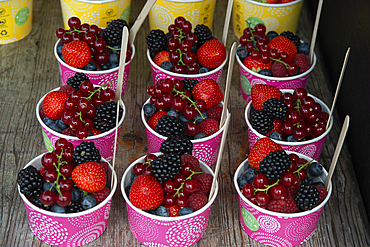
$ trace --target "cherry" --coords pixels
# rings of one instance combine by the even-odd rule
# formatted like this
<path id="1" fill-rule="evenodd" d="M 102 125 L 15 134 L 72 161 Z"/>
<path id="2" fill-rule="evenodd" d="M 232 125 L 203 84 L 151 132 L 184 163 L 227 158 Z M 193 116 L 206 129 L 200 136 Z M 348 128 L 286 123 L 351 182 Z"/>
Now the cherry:
<path id="1" fill-rule="evenodd" d="M 291 135 L 293 132 L 293 123 L 286 121 L 288 122 L 284 122 L 282 125 L 282 129 L 283 133 L 287 135 Z"/>
<path id="2" fill-rule="evenodd" d="M 190 64 L 187 68 L 186 66 L 186 73 L 189 74 L 197 74 L 199 73 L 199 69 L 200 69 L 198 64 L 196 63 L 195 63 L 191 65 Z"/>
<path id="3" fill-rule="evenodd" d="M 248 27 L 243 30 L 243 35 L 247 36 L 251 35 L 251 28 Z"/>
<path id="4" fill-rule="evenodd" d="M 261 54 L 261 59 L 262 63 L 266 64 L 270 62 L 270 55 L 266 52 L 265 52 Z"/>
<path id="5" fill-rule="evenodd" d="M 180 58 L 180 53 L 178 51 L 174 51 L 170 53 L 169 59 L 171 63 L 176 64 L 179 62 Z"/>
<path id="6" fill-rule="evenodd" d="M 64 152 L 62 156 L 62 159 L 65 161 L 73 161 L 74 148 L 73 148 L 67 147 L 69 148 L 66 148 L 63 150 Z"/>
<path id="7" fill-rule="evenodd" d="M 165 194 L 164 200 L 165 201 L 163 201 L 165 205 L 170 206 L 175 205 L 176 200 L 171 194 L 167 194 L 166 196 Z"/>
<path id="8" fill-rule="evenodd" d="M 171 93 L 174 87 L 174 83 L 173 80 L 169 79 L 165 79 L 162 83 L 161 86 L 162 92 L 167 93 Z"/>
<path id="9" fill-rule="evenodd" d="M 187 52 L 182 58 L 184 63 L 189 66 L 194 65 L 195 61 L 196 63 L 197 58 L 195 54 L 196 53 L 191 52 Z"/>
<path id="10" fill-rule="evenodd" d="M 269 196 L 264 192 L 260 191 L 256 193 L 256 199 L 257 205 L 262 207 L 267 205 L 269 202 Z"/>
<path id="11" fill-rule="evenodd" d="M 187 162 L 182 164 L 183 167 L 181 171 L 179 172 L 185 175 L 185 176 L 189 176 L 193 173 L 191 172 L 194 171 L 194 167 L 191 163 Z"/>
<path id="12" fill-rule="evenodd" d="M 114 93 L 113 89 L 109 88 L 106 89 L 101 92 L 102 97 L 105 102 L 108 101 L 110 101 L 114 99 L 115 97 L 115 91 Z"/>
<path id="13" fill-rule="evenodd" d="M 43 176 L 43 180 L 46 182 L 50 182 L 53 183 L 57 180 L 58 174 L 59 173 L 55 170 L 46 170 L 46 171 Z"/>
<path id="14" fill-rule="evenodd" d="M 182 24 L 185 20 L 185 18 L 181 16 L 177 17 L 174 21 L 174 25 L 178 28 L 182 28 Z"/>
<path id="15" fill-rule="evenodd" d="M 311 106 L 309 107 L 314 108 L 316 102 L 315 101 L 311 96 L 306 96 L 301 99 L 301 104 L 304 105 Z"/>
<path id="16" fill-rule="evenodd" d="M 200 186 L 201 186 L 199 181 L 196 179 L 190 178 L 192 179 L 185 180 L 183 187 L 183 190 L 188 193 L 192 193 L 196 192 L 200 190 Z"/>
<path id="17" fill-rule="evenodd" d="M 175 192 L 176 184 L 174 180 L 168 180 L 164 182 L 163 185 L 163 190 L 167 193 L 173 193 Z"/>
<path id="18" fill-rule="evenodd" d="M 268 179 L 265 174 L 261 173 L 257 174 L 254 178 L 253 183 L 256 188 L 261 189 L 265 189 L 265 187 L 269 185 L 269 183 Z"/>
<path id="19" fill-rule="evenodd" d="M 70 163 L 64 163 L 60 166 L 59 170 L 61 174 L 65 177 L 71 177 L 71 176 L 73 169 L 73 165 Z"/>
<path id="20" fill-rule="evenodd" d="M 294 110 L 294 111 L 289 112 L 289 114 L 287 114 L 287 121 L 292 122 L 290 123 L 295 124 L 301 121 L 301 115 L 297 112 L 299 111 Z"/>
<path id="21" fill-rule="evenodd" d="M 250 42 L 248 42 L 246 46 L 246 48 L 248 52 L 252 52 L 254 49 L 255 48 L 254 43 Z"/>
<path id="22" fill-rule="evenodd" d="M 305 169 L 301 169 L 298 174 L 299 174 L 299 176 L 302 181 L 306 180 L 307 176 L 307 171 Z"/>
<path id="23" fill-rule="evenodd" d="M 298 74 L 299 70 L 299 66 L 297 64 L 293 63 L 291 63 L 290 65 L 289 63 L 288 71 L 289 75 L 295 76 L 294 75 Z"/>
<path id="24" fill-rule="evenodd" d="M 75 116 L 75 112 L 66 111 L 65 113 L 64 111 L 62 118 L 61 118 L 64 124 L 65 123 L 67 125 L 69 125 L 70 121 L 71 118 Z"/>
<path id="25" fill-rule="evenodd" d="M 99 38 L 95 40 L 93 46 L 93 47 L 98 53 L 105 50 L 107 45 L 105 40 L 103 38 Z"/>
<path id="26" fill-rule="evenodd" d="M 313 110 L 313 108 L 307 105 L 302 105 L 299 110 L 300 114 L 303 118 L 307 118 L 309 115 Z"/>
<path id="27" fill-rule="evenodd" d="M 89 27 L 90 25 L 86 23 L 85 23 L 81 25 L 79 29 L 82 31 L 88 31 L 89 29 Z"/>
<path id="28" fill-rule="evenodd" d="M 194 119 L 196 117 L 197 113 L 196 109 L 193 107 L 186 107 L 184 111 L 183 112 L 185 118 L 190 119 Z"/>
<path id="29" fill-rule="evenodd" d="M 69 18 L 68 22 L 68 26 L 72 29 L 79 29 L 81 25 L 81 22 L 79 18 L 74 16 L 70 18 Z"/>
<path id="30" fill-rule="evenodd" d="M 143 172 L 143 174 L 148 175 L 153 175 L 151 166 L 146 166 Z"/>
<path id="31" fill-rule="evenodd" d="M 283 93 L 281 99 L 283 101 L 289 100 L 293 101 L 294 99 L 292 94 L 290 93 Z"/>
<path id="32" fill-rule="evenodd" d="M 100 34 L 100 30 L 98 26 L 94 25 L 90 25 L 89 28 L 89 32 L 93 33 L 96 37 L 97 36 Z"/>
<path id="33" fill-rule="evenodd" d="M 251 58 L 254 60 L 256 60 L 260 58 L 261 56 L 260 52 L 257 50 L 253 50 L 250 54 Z"/>
<path id="34" fill-rule="evenodd" d="M 56 201 L 56 194 L 54 192 L 47 190 L 45 191 L 43 191 L 40 196 L 40 201 L 43 205 L 48 206 L 49 206 L 53 205 Z"/>
<path id="35" fill-rule="evenodd" d="M 181 52 L 186 53 L 190 52 L 192 50 L 192 46 L 191 42 L 187 41 L 188 40 L 183 40 L 180 44 L 179 48 Z"/>
<path id="36" fill-rule="evenodd" d="M 187 32 L 186 39 L 186 40 L 190 42 L 192 45 L 196 44 L 197 40 L 197 35 L 194 33 L 190 33 L 192 32 L 188 33 Z"/>
<path id="37" fill-rule="evenodd" d="M 293 137 L 299 140 L 301 140 L 306 137 L 307 134 L 304 128 L 295 128 L 293 131 L 292 136 L 293 134 Z"/>
<path id="38" fill-rule="evenodd" d="M 185 132 L 190 136 L 195 136 L 199 133 L 201 128 L 199 124 L 195 122 L 189 121 L 190 122 L 186 123 L 185 128 Z"/>
<path id="39" fill-rule="evenodd" d="M 255 24 L 254 31 L 255 29 L 255 34 L 260 36 L 265 34 L 266 30 L 266 26 L 264 24 L 260 23 L 259 22 L 256 26 Z"/>
<path id="40" fill-rule="evenodd" d="M 100 64 L 104 64 L 108 62 L 109 61 L 110 53 L 108 48 L 107 48 L 102 51 L 97 53 L 94 58 L 96 62 Z"/>
<path id="41" fill-rule="evenodd" d="M 289 56 L 287 52 L 283 51 L 279 53 L 280 57 L 283 62 L 288 62 L 289 60 Z"/>
<path id="42" fill-rule="evenodd" d="M 70 96 L 71 99 L 74 99 L 79 100 L 82 96 L 83 98 L 83 94 L 79 91 L 76 90 L 72 92 Z"/>
<path id="43" fill-rule="evenodd" d="M 176 200 L 176 205 L 178 205 L 180 207 L 186 207 L 187 203 L 187 198 L 183 196 L 180 197 L 179 195 Z"/>
<path id="44" fill-rule="evenodd" d="M 242 189 L 242 191 L 243 195 L 247 198 L 250 198 L 253 194 L 254 196 L 254 187 L 250 184 L 245 184 Z"/>
<path id="45" fill-rule="evenodd" d="M 176 65 L 173 67 L 173 70 L 175 73 L 184 74 L 186 70 L 186 67 L 182 65 L 178 64 L 174 64 Z"/>
<path id="46" fill-rule="evenodd" d="M 314 107 L 313 105 L 313 110 L 317 112 L 321 112 L 322 110 L 322 106 L 318 103 L 315 102 Z"/>
<path id="47" fill-rule="evenodd" d="M 167 47 L 170 51 L 174 51 L 179 48 L 180 42 L 179 44 L 179 39 L 170 38 L 167 42 Z"/>
<path id="48" fill-rule="evenodd" d="M 289 154 L 289 156 L 291 160 L 291 162 L 295 162 L 297 164 L 299 161 L 299 156 L 296 154 L 293 153 Z"/>
<path id="49" fill-rule="evenodd" d="M 180 173 L 181 174 L 177 174 L 173 179 L 175 182 L 177 187 L 181 186 L 181 185 L 185 180 L 187 177 L 184 175 Z"/>
<path id="50" fill-rule="evenodd" d="M 96 111 L 96 108 L 92 105 L 90 103 L 89 109 L 85 112 L 83 112 L 83 115 L 86 117 L 91 119 L 91 118 L 95 117 L 97 109 Z"/>
<path id="51" fill-rule="evenodd" d="M 204 112 L 207 108 L 207 106 L 204 100 L 200 99 L 197 99 L 196 101 L 195 99 L 195 103 L 200 112 Z"/>
<path id="52" fill-rule="evenodd" d="M 83 81 L 80 85 L 80 89 L 81 93 L 85 96 L 89 96 L 94 90 L 94 86 L 93 85 L 90 81 L 87 80 Z"/>
<path id="53" fill-rule="evenodd" d="M 62 43 L 64 44 L 68 43 L 72 41 L 72 35 L 68 33 L 64 33 L 61 38 Z"/>
<path id="54" fill-rule="evenodd" d="M 242 47 L 243 46 L 247 46 L 248 42 L 249 42 L 247 36 L 243 34 L 240 38 L 239 41 Z"/>
<path id="55" fill-rule="evenodd" d="M 270 194 L 272 198 L 277 199 L 281 199 L 281 198 L 286 196 L 287 191 L 285 186 L 280 183 L 275 186 L 273 186 L 270 190 Z"/>
<path id="56" fill-rule="evenodd" d="M 173 98 L 174 100 L 174 95 L 170 93 L 164 93 L 161 98 L 161 102 L 163 103 L 166 108 L 165 109 L 170 107 L 172 106 Z"/>
<path id="57" fill-rule="evenodd" d="M 319 136 L 323 134 L 326 130 L 326 126 L 322 124 L 318 124 L 316 125 L 315 125 L 313 129 L 313 134 L 314 132 L 315 136 Z"/>
<path id="58" fill-rule="evenodd" d="M 56 36 L 60 39 L 64 33 L 66 33 L 65 29 L 61 28 L 58 28 L 56 31 Z"/>
<path id="59" fill-rule="evenodd" d="M 90 46 L 93 45 L 95 40 L 96 40 L 96 36 L 92 33 L 91 32 L 87 32 L 83 34 L 83 40 L 89 44 Z"/>
<path id="60" fill-rule="evenodd" d="M 57 155 L 56 155 L 52 153 L 47 153 L 42 156 L 41 163 L 45 168 L 45 169 L 50 170 L 56 170 L 56 166 L 55 168 L 54 164 L 57 165 L 58 159 Z"/>
<path id="61" fill-rule="evenodd" d="M 280 56 L 279 52 L 275 49 L 270 49 L 270 54 L 271 58 L 278 59 Z"/>
<path id="62" fill-rule="evenodd" d="M 71 179 L 67 178 L 63 179 L 59 179 L 58 185 L 60 186 L 60 190 L 63 191 L 72 191 L 74 187 L 74 184 Z"/>
<path id="63" fill-rule="evenodd" d="M 171 33 L 175 31 L 176 30 L 176 26 L 173 24 L 172 24 L 168 26 L 168 31 Z"/>
<path id="64" fill-rule="evenodd" d="M 288 171 L 284 173 L 281 176 L 281 182 L 285 187 L 289 187 L 293 185 L 296 181 L 296 179 L 293 172 Z"/>
<path id="65" fill-rule="evenodd" d="M 146 155 L 144 159 L 145 162 L 149 162 L 150 163 L 156 159 L 157 159 L 157 156 L 155 154 L 149 153 L 151 154 Z"/>
<path id="66" fill-rule="evenodd" d="M 142 175 L 144 170 L 146 166 L 142 163 L 136 163 L 133 168 L 133 173 L 137 176 Z"/>
<path id="67" fill-rule="evenodd" d="M 91 109 L 91 104 L 89 100 L 87 99 L 82 98 L 78 101 L 77 106 L 78 110 L 82 112 L 83 113 L 84 113 Z"/>
<path id="68" fill-rule="evenodd" d="M 178 79 L 174 79 L 174 83 L 176 91 L 177 90 L 182 90 L 183 88 L 183 82 L 182 81 Z"/>
<path id="69" fill-rule="evenodd" d="M 87 128 L 85 129 L 90 130 L 94 128 L 94 123 L 92 119 L 90 118 L 84 118 L 84 121 L 83 128 Z M 95 112 L 96 114 L 96 109 Z M 85 113 L 84 115 L 86 115 Z"/>
<path id="70" fill-rule="evenodd" d="M 187 22 L 186 20 L 182 22 L 181 28 L 184 33 L 190 33 L 192 29 L 192 25 L 188 20 Z"/>
<path id="71" fill-rule="evenodd" d="M 56 202 L 59 206 L 64 207 L 68 206 L 72 200 L 72 196 L 71 192 L 67 190 L 68 191 L 61 191 L 61 193 L 57 195 L 56 200 Z"/>
<path id="72" fill-rule="evenodd" d="M 89 133 L 87 129 L 83 127 L 82 127 L 76 131 L 76 136 L 80 139 L 86 139 L 88 137 Z"/>
<path id="73" fill-rule="evenodd" d="M 306 89 L 302 88 L 298 88 L 294 90 L 293 95 L 294 100 L 296 100 L 304 98 L 306 95 L 307 97 L 307 93 Z"/>

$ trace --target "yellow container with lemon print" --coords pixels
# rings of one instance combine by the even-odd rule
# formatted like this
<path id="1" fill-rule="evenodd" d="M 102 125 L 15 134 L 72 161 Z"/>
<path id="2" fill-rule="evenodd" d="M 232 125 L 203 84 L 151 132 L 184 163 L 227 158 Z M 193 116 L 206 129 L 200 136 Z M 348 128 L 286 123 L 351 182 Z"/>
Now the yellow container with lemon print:
<path id="1" fill-rule="evenodd" d="M 107 23 L 113 20 L 118 19 L 122 19 L 128 22 L 129 18 L 130 10 L 131 0 L 107 0 L 103 1 L 87 0 L 60 0 L 62 11 L 64 25 L 65 29 L 69 29 L 68 24 L 68 19 L 74 16 L 78 17 L 81 21 L 81 23 L 94 24 L 98 26 L 103 28 L 107 27 Z"/>
<path id="2" fill-rule="evenodd" d="M 233 13 L 233 29 L 236 36 L 239 37 L 243 34 L 244 29 L 249 26 L 253 27 L 259 23 L 263 23 L 266 27 L 267 31 L 276 31 L 277 33 L 281 33 L 285 31 L 290 31 L 296 34 L 296 32 L 303 3 L 303 0 L 296 0 L 292 2 L 281 4 L 274 4 L 262 3 L 251 0 L 234 0 Z"/>
<path id="3" fill-rule="evenodd" d="M 33 0 L 10 0 L 6 1 L 0 0 L 0 44 L 6 44 L 14 42 L 22 39 L 28 35 L 32 29 L 32 14 Z"/>
<path id="4" fill-rule="evenodd" d="M 149 14 L 149 19 L 150 29 L 153 30 L 159 29 L 165 32 L 168 32 L 168 26 L 174 23 L 174 21 L 177 17 L 182 16 L 192 24 L 193 30 L 197 24 L 203 24 L 207 26 L 212 30 L 213 19 L 216 0 L 157 0 L 151 10 Z"/>

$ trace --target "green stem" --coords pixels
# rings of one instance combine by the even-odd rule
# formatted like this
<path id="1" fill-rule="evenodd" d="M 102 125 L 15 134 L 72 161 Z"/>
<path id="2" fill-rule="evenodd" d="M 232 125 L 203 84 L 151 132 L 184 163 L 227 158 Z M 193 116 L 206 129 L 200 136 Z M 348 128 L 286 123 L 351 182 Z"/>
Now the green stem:
<path id="1" fill-rule="evenodd" d="M 201 119 L 205 119 L 204 117 L 197 106 L 196 107 L 196 103 L 194 101 L 189 98 L 191 97 L 186 96 L 185 93 L 181 92 L 174 88 L 173 89 L 172 91 L 176 93 L 175 97 L 176 96 L 179 94 L 183 96 L 182 97 L 190 101 L 191 105 L 189 106 L 194 106 L 194 107 L 200 115 L 201 117 Z"/>
<path id="2" fill-rule="evenodd" d="M 96 89 L 92 92 L 91 93 L 88 97 L 80 97 L 84 99 L 90 100 L 95 93 L 99 92 L 100 95 L 101 88 L 102 90 L 105 86 L 110 85 L 111 85 L 111 81 L 112 83 L 114 79 L 113 79 L 108 82 L 99 86 L 100 87 Z"/>
<path id="3" fill-rule="evenodd" d="M 179 188 L 175 189 L 176 191 L 176 193 L 172 196 L 174 197 L 178 194 L 183 187 L 184 184 L 186 180 L 192 179 L 190 178 L 195 174 L 199 174 L 204 172 L 198 172 L 190 171 L 193 172 L 189 175 L 190 176 L 186 178 L 181 184 Z"/>
<path id="4" fill-rule="evenodd" d="M 299 175 L 299 171 L 304 168 L 308 166 L 311 162 L 315 161 L 315 159 L 311 159 L 313 160 L 309 161 L 301 166 L 295 171 L 292 173 L 298 173 Z"/>
<path id="5" fill-rule="evenodd" d="M 266 186 L 268 185 L 265 185 L 266 188 L 264 189 L 260 189 L 256 188 L 254 189 L 254 193 L 259 192 L 257 191 L 261 191 L 267 193 L 267 192 L 271 187 L 275 186 L 279 183 L 280 179 L 278 179 L 274 184 L 270 185 Z"/>

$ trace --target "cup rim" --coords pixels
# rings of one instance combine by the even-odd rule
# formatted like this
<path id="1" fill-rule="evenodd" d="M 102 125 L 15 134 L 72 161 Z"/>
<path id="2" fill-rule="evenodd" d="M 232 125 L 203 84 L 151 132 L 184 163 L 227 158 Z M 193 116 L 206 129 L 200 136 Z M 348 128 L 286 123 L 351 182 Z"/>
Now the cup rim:
<path id="1" fill-rule="evenodd" d="M 103 158 L 101 158 L 101 160 L 107 162 L 112 173 L 112 177 L 114 181 L 113 183 L 113 187 L 110 193 L 105 200 L 100 203 L 94 207 L 84 211 L 75 213 L 56 213 L 49 211 L 47 211 L 36 206 L 28 200 L 26 196 L 20 192 L 20 187 L 17 183 L 17 186 L 19 194 L 25 203 L 34 210 L 46 215 L 54 217 L 69 218 L 76 217 L 80 217 L 91 213 L 98 210 L 107 204 L 108 201 L 111 200 L 116 190 L 117 186 L 117 177 L 116 173 L 113 168 L 107 160 Z M 47 153 L 44 153 L 36 157 L 26 164 L 22 169 L 32 165 L 36 162 L 39 161 L 40 166 L 42 166 L 41 164 L 41 160 L 42 156 Z M 40 168 L 36 167 L 34 168 L 38 169 Z"/>
<path id="2" fill-rule="evenodd" d="M 36 109 L 36 115 L 37 119 L 43 128 L 47 129 L 52 134 L 61 138 L 65 138 L 66 140 L 77 141 L 92 141 L 99 138 L 104 137 L 110 134 L 122 125 L 125 117 L 126 111 L 125 105 L 122 100 L 121 98 L 120 100 L 120 105 L 122 106 L 123 112 L 122 117 L 117 126 L 110 130 L 97 135 L 89 136 L 88 137 L 84 139 L 80 139 L 76 137 L 72 136 L 65 135 L 61 133 L 55 131 L 48 127 L 42 120 L 39 114 L 39 110 L 44 99 L 48 93 L 54 91 L 58 91 L 60 87 L 57 88 L 52 90 L 47 93 L 41 98 L 37 104 Z"/>
<path id="3" fill-rule="evenodd" d="M 332 116 L 329 126 L 324 133 L 317 137 L 313 139 L 305 141 L 299 142 L 289 142 L 285 141 L 273 140 L 275 142 L 279 144 L 279 145 L 290 146 L 298 146 L 310 144 L 320 140 L 328 135 L 332 128 L 333 124 L 333 118 Z M 250 109 L 251 107 L 252 101 L 250 101 L 246 107 L 245 112 L 245 118 L 248 128 L 250 128 L 253 132 L 255 134 L 260 138 L 270 138 L 257 132 L 252 126 L 248 118 Z M 308 93 L 308 96 L 310 96 L 318 103 L 322 106 L 323 110 L 329 114 L 330 114 L 330 110 L 323 101 L 322 101 L 318 98 Z M 281 89 L 279 90 L 283 93 L 288 92 L 293 93 L 294 91 L 295 90 L 287 89 Z"/>
<path id="4" fill-rule="evenodd" d="M 144 112 L 143 107 L 150 101 L 150 97 L 142 106 L 141 111 L 141 118 L 147 130 L 148 130 L 157 137 L 166 140 L 168 137 L 162 135 L 158 133 L 149 126 L 146 121 Z M 192 143 L 195 144 L 204 142 L 209 140 L 215 137 L 221 133 L 221 131 L 224 131 L 225 127 L 225 123 L 217 132 L 207 137 L 200 139 L 195 140 L 191 140 Z M 227 116 L 230 114 L 228 110 L 227 111 Z M 220 103 L 223 104 L 223 101 Z"/>
<path id="5" fill-rule="evenodd" d="M 239 65 L 240 66 L 249 73 L 255 76 L 272 82 L 277 81 L 289 81 L 297 79 L 305 76 L 312 72 L 316 64 L 317 60 L 315 52 L 314 53 L 314 59 L 313 63 L 309 69 L 303 73 L 295 76 L 283 77 L 271 77 L 259 74 L 247 68 L 240 59 L 238 55 L 236 53 L 236 59 Z M 238 49 L 241 45 L 239 43 Z"/>
<path id="6" fill-rule="evenodd" d="M 138 213 L 154 220 L 165 221 L 175 221 L 182 220 L 194 217 L 202 213 L 208 209 L 209 208 L 210 208 L 217 196 L 218 192 L 218 182 L 216 178 L 216 182 L 215 189 L 213 196 L 212 197 L 203 208 L 200 209 L 190 214 L 184 215 L 185 216 L 170 217 L 166 217 L 154 215 L 149 213 L 134 206 L 130 201 L 126 194 L 125 189 L 125 181 L 129 174 L 132 170 L 134 165 L 137 163 L 144 161 L 146 155 L 137 159 L 127 167 L 122 177 L 121 182 L 121 192 L 127 204 Z M 213 175 L 211 176 L 215 176 L 211 168 L 203 162 L 202 161 L 198 159 L 199 162 L 202 168 L 205 168 L 207 174 L 208 173 Z M 156 152 L 158 153 L 153 153 L 157 156 L 163 153 L 159 152 Z"/>
<path id="7" fill-rule="evenodd" d="M 262 208 L 256 205 L 251 202 L 244 196 L 239 188 L 239 187 L 237 182 L 238 176 L 241 172 L 242 169 L 249 159 L 247 158 L 240 164 L 236 171 L 234 175 L 234 185 L 239 197 L 240 197 L 246 202 L 255 209 L 262 213 L 278 217 L 289 218 L 293 218 L 305 216 L 309 214 L 313 213 L 321 209 L 326 204 L 330 197 L 332 192 L 332 183 L 330 180 L 328 194 L 324 200 L 318 205 L 312 209 L 311 210 L 295 213 L 281 213 L 272 211 L 265 209 Z M 300 158 L 304 158 L 308 160 L 312 160 L 313 159 L 305 155 L 295 152 L 290 151 L 286 151 L 287 154 L 293 153 L 298 155 Z M 325 179 L 328 174 L 328 173 L 324 167 L 323 168 L 323 173 L 321 176 L 325 175 Z"/>
<path id="8" fill-rule="evenodd" d="M 169 71 L 163 69 L 154 63 L 150 56 L 149 49 L 147 49 L 147 57 L 151 65 L 151 66 L 155 68 L 163 73 L 167 74 L 173 77 L 190 78 L 191 78 L 195 79 L 209 76 L 215 73 L 224 68 L 225 65 L 228 59 L 228 52 L 226 49 L 226 58 L 221 65 L 214 69 L 206 73 L 198 74 L 182 74 L 176 73 Z"/>
<path id="9" fill-rule="evenodd" d="M 85 3 L 94 4 L 104 4 L 106 3 L 118 1 L 119 0 L 104 0 L 100 1 L 88 0 L 74 0 L 76 1 Z"/>
<path id="10" fill-rule="evenodd" d="M 71 70 L 79 73 L 83 73 L 89 75 L 95 75 L 108 74 L 119 70 L 119 66 L 115 68 L 107 70 L 95 71 L 89 71 L 77 68 L 75 68 L 67 64 L 63 61 L 61 59 L 57 53 L 57 47 L 61 41 L 62 40 L 58 39 L 55 44 L 54 47 L 54 54 L 58 62 L 59 63 Z M 135 53 L 135 48 L 134 44 L 131 45 L 132 49 L 132 53 L 130 61 L 126 62 L 125 64 L 125 68 L 130 64 L 134 57 Z"/>
<path id="11" fill-rule="evenodd" d="M 252 0 L 243 0 L 246 1 L 252 4 L 259 5 L 265 7 L 285 7 L 297 4 L 298 3 L 304 1 L 302 0 L 296 0 L 292 2 L 279 4 L 273 4 L 257 2 Z"/>

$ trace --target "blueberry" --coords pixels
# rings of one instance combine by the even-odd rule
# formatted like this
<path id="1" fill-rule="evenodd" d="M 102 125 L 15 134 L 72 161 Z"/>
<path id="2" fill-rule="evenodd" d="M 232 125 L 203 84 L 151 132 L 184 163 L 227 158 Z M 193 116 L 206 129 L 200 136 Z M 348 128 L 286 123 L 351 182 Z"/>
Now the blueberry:
<path id="1" fill-rule="evenodd" d="M 298 47 L 298 53 L 303 53 L 307 55 L 308 53 L 309 55 L 310 48 L 310 44 L 306 43 L 308 42 L 302 42 L 304 43 L 300 43 L 300 45 Z"/>
<path id="2" fill-rule="evenodd" d="M 97 68 L 96 71 L 102 71 L 101 68 Z"/>
<path id="3" fill-rule="evenodd" d="M 59 206 L 58 204 L 54 204 L 51 209 L 52 212 L 59 213 L 66 213 L 66 208 L 64 207 Z"/>
<path id="4" fill-rule="evenodd" d="M 315 186 L 320 186 L 320 185 L 324 187 L 325 187 L 323 182 L 319 181 L 321 182 L 313 182 L 312 185 Z"/>
<path id="5" fill-rule="evenodd" d="M 297 139 L 292 136 L 294 135 L 289 135 L 287 138 L 287 142 L 298 142 L 298 140 Z"/>
<path id="6" fill-rule="evenodd" d="M 165 34 L 166 36 L 167 42 L 172 36 L 170 32 L 169 32 Z"/>
<path id="7" fill-rule="evenodd" d="M 130 194 L 131 185 L 129 185 L 125 187 L 125 192 L 128 198 Z"/>
<path id="8" fill-rule="evenodd" d="M 195 118 L 196 120 L 196 123 L 200 124 L 203 120 L 207 119 L 207 113 L 206 112 L 202 112 L 203 119 L 202 117 L 201 117 L 199 113 L 198 112 Z"/>
<path id="9" fill-rule="evenodd" d="M 164 61 L 160 66 L 161 68 L 165 70 L 170 71 L 172 70 L 172 63 L 169 61 Z"/>
<path id="10" fill-rule="evenodd" d="M 148 210 L 150 211 L 146 211 L 151 214 L 156 215 L 156 211 L 154 210 Z"/>
<path id="11" fill-rule="evenodd" d="M 71 193 L 72 195 L 72 201 L 76 202 L 80 200 L 82 196 L 82 192 L 83 193 L 80 189 L 75 187 L 75 189 L 74 187 Z"/>
<path id="12" fill-rule="evenodd" d="M 257 174 L 258 173 L 253 167 L 249 167 L 243 174 L 243 177 L 245 177 L 248 183 L 252 183 L 254 179 L 254 178 Z"/>
<path id="13" fill-rule="evenodd" d="M 135 174 L 131 174 L 130 181 L 130 185 L 132 185 L 132 184 L 137 177 Z"/>
<path id="14" fill-rule="evenodd" d="M 156 107 L 152 104 L 150 103 L 146 103 L 148 104 L 145 104 L 143 108 L 144 112 L 145 115 L 150 117 L 150 116 L 154 115 L 157 111 Z"/>
<path id="15" fill-rule="evenodd" d="M 62 118 L 58 119 L 55 121 L 55 123 L 57 126 L 58 127 L 63 130 L 69 127 L 69 126 L 64 123 L 61 119 Z"/>
<path id="16" fill-rule="evenodd" d="M 62 49 L 64 44 L 60 45 L 58 45 L 57 48 L 57 53 L 60 57 L 62 54 Z"/>
<path id="17" fill-rule="evenodd" d="M 245 61 L 244 60 L 249 54 L 249 53 L 246 48 L 245 46 L 240 46 L 239 48 L 238 46 L 236 53 L 241 61 Z"/>
<path id="18" fill-rule="evenodd" d="M 272 132 L 269 137 L 272 139 L 280 141 L 282 141 L 281 135 L 280 134 L 276 132 Z"/>
<path id="19" fill-rule="evenodd" d="M 240 190 L 241 189 L 242 189 L 245 184 L 248 184 L 248 180 L 243 176 L 240 176 L 237 180 L 237 182 Z"/>
<path id="20" fill-rule="evenodd" d="M 95 199 L 93 195 L 87 195 L 83 197 L 82 196 L 81 203 L 81 204 L 85 211 L 86 210 L 92 208 L 97 205 L 96 199 Z"/>
<path id="21" fill-rule="evenodd" d="M 169 217 L 169 213 L 167 209 L 163 206 L 160 206 L 156 209 L 155 210 L 156 215 L 164 217 Z"/>
<path id="22" fill-rule="evenodd" d="M 51 123 L 52 124 L 55 124 L 55 120 L 53 120 L 47 117 L 46 116 L 43 120 L 43 121 L 45 124 L 45 125 L 49 127 Z"/>
<path id="23" fill-rule="evenodd" d="M 276 32 L 274 31 L 269 31 L 266 36 L 268 37 L 269 41 L 278 36 L 280 35 Z"/>
<path id="24" fill-rule="evenodd" d="M 271 70 L 267 69 L 263 69 L 259 71 L 258 74 L 265 75 L 263 76 L 268 76 L 272 77 L 273 75 Z"/>
<path id="25" fill-rule="evenodd" d="M 62 129 L 58 127 L 55 123 L 53 123 L 48 126 L 48 127 L 53 130 L 59 133 L 63 132 L 62 131 Z"/>
<path id="26" fill-rule="evenodd" d="M 206 67 L 201 67 L 199 70 L 199 74 L 206 73 L 210 71 L 210 69 Z"/>
<path id="27" fill-rule="evenodd" d="M 150 56 L 152 60 L 153 60 L 157 53 L 153 52 L 150 51 L 149 54 L 150 52 Z"/>
<path id="28" fill-rule="evenodd" d="M 105 70 L 109 70 L 110 68 L 110 63 L 108 62 L 104 64 L 99 65 L 101 66 L 99 67 L 104 71 Z"/>
<path id="29" fill-rule="evenodd" d="M 64 62 L 65 62 L 65 60 L 63 56 L 64 55 L 60 55 L 60 59 Z"/>
<path id="30" fill-rule="evenodd" d="M 183 207 L 185 208 L 181 208 L 179 211 L 179 216 L 187 215 L 193 213 L 193 210 L 192 209 L 188 207 Z"/>
<path id="31" fill-rule="evenodd" d="M 119 64 L 117 63 L 111 63 L 109 68 L 112 69 L 119 67 Z"/>
<path id="32" fill-rule="evenodd" d="M 196 53 L 199 48 L 199 46 L 197 42 L 196 45 L 195 43 L 192 47 L 192 51 L 195 55 Z"/>
<path id="33" fill-rule="evenodd" d="M 89 62 L 84 68 L 85 70 L 90 71 L 96 71 L 97 69 L 97 67 L 95 63 L 93 62 Z"/>
<path id="34" fill-rule="evenodd" d="M 185 124 L 193 119 L 189 119 L 185 118 L 183 114 L 179 114 L 178 118 L 179 118 L 180 121 L 184 124 Z"/>
<path id="35" fill-rule="evenodd" d="M 112 54 L 113 53 L 119 54 L 119 53 L 121 49 L 121 47 L 117 45 L 113 46 L 112 45 L 112 49 L 110 49 L 110 53 Z"/>
<path id="36" fill-rule="evenodd" d="M 312 176 L 317 177 L 322 175 L 323 169 L 322 165 L 315 161 L 312 161 L 314 162 L 310 163 L 308 168 L 307 169 L 307 170 Z"/>
<path id="37" fill-rule="evenodd" d="M 179 114 L 178 112 L 174 110 L 170 110 L 169 112 L 168 110 L 167 116 L 172 116 L 178 118 Z"/>
<path id="38" fill-rule="evenodd" d="M 55 193 L 57 193 L 56 186 L 55 187 L 54 183 L 49 182 L 45 182 L 43 185 L 43 190 L 46 191 L 51 189 L 49 188 L 53 188 L 50 190 Z"/>
<path id="39" fill-rule="evenodd" d="M 310 172 L 306 170 L 307 172 L 307 176 L 306 180 L 312 182 L 313 181 L 313 177 L 311 173 Z"/>
<path id="40" fill-rule="evenodd" d="M 119 57 L 117 53 L 114 53 L 110 54 L 108 62 L 109 63 L 114 64 L 112 63 L 116 64 L 119 64 Z"/>
<path id="41" fill-rule="evenodd" d="M 207 137 L 205 133 L 201 132 L 197 134 L 194 138 L 194 140 L 199 139 L 206 138 Z"/>
<path id="42" fill-rule="evenodd" d="M 88 136 L 93 136 L 94 135 L 89 129 L 88 132 Z"/>

